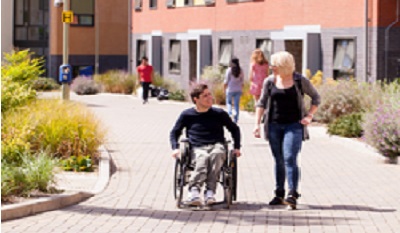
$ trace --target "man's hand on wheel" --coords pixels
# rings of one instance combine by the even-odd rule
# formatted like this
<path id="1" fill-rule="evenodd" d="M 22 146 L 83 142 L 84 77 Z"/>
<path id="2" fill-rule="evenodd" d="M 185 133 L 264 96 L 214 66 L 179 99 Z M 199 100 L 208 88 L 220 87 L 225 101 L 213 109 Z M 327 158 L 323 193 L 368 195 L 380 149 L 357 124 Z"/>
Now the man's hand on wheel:
<path id="1" fill-rule="evenodd" d="M 240 149 L 234 149 L 233 153 L 236 157 L 240 157 L 241 155 Z"/>
<path id="2" fill-rule="evenodd" d="M 174 158 L 178 158 L 180 154 L 180 149 L 175 149 L 174 151 L 173 149 L 172 157 Z"/>

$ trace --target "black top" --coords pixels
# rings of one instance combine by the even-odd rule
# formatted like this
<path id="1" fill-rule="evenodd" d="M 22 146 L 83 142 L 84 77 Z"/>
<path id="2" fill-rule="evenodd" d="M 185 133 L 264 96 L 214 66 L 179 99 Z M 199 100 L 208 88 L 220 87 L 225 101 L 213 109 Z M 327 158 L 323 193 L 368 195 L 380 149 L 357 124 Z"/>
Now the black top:
<path id="1" fill-rule="evenodd" d="M 213 144 L 220 142 L 221 143 L 225 143 L 224 132 L 224 125 L 230 132 L 234 142 L 234 149 L 240 149 L 240 129 L 231 119 L 225 111 L 221 109 L 212 107 L 206 112 L 197 112 L 194 108 L 190 108 L 183 111 L 179 117 L 170 133 L 170 142 L 173 150 L 179 148 L 179 144 L 178 140 L 184 128 L 186 128 L 186 136 L 189 140 L 190 144 L 195 147 Z"/>
<path id="2" fill-rule="evenodd" d="M 277 123 L 284 124 L 297 122 L 301 120 L 301 112 L 299 108 L 297 97 L 296 89 L 294 85 L 289 88 L 284 89 L 280 89 L 273 85 L 271 91 L 271 109 L 269 119 L 269 123 Z"/>

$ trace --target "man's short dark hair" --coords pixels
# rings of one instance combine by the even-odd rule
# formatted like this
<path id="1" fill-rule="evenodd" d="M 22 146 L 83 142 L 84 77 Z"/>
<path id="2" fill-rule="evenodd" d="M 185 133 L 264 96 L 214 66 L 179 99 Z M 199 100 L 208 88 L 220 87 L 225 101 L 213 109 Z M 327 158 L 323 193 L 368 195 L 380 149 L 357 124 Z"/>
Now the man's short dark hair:
<path id="1" fill-rule="evenodd" d="M 208 86 L 205 84 L 196 84 L 193 88 L 190 93 L 191 98 L 193 103 L 196 103 L 194 99 L 195 98 L 199 98 L 199 97 L 204 91 L 204 90 L 208 89 Z"/>
<path id="2" fill-rule="evenodd" d="M 145 56 L 144 55 L 141 59 L 141 61 L 146 60 L 144 61 L 148 61 L 148 58 Z"/>

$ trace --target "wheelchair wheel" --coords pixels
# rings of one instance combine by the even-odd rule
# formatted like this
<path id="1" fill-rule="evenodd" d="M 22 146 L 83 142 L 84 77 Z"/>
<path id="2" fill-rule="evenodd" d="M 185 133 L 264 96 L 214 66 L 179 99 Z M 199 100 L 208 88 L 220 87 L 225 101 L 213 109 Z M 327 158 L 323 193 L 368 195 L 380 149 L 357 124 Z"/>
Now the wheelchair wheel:
<path id="1" fill-rule="evenodd" d="M 231 168 L 232 184 L 232 198 L 235 202 L 237 199 L 237 176 L 238 172 L 237 159 L 235 155 L 233 155 L 233 151 L 231 151 L 231 160 L 229 164 L 230 168 Z"/>
<path id="2" fill-rule="evenodd" d="M 174 199 L 175 197 L 177 207 L 180 208 L 181 206 L 182 199 L 183 193 L 184 179 L 184 175 L 185 173 L 180 159 L 176 159 L 174 175 Z"/>
<path id="3" fill-rule="evenodd" d="M 229 166 L 228 168 L 224 168 L 224 171 L 222 171 L 222 177 L 224 189 L 224 203 L 226 204 L 226 208 L 229 209 L 232 204 L 232 177 L 229 170 L 230 170 Z"/>

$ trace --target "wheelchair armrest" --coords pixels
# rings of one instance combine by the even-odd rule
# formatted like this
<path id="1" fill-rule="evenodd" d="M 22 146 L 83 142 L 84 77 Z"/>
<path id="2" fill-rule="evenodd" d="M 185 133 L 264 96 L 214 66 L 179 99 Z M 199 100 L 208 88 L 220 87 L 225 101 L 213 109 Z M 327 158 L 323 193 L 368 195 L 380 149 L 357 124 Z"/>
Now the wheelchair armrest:
<path id="1" fill-rule="evenodd" d="M 183 138 L 179 141 L 182 143 L 189 143 L 189 139 L 187 138 Z"/>

